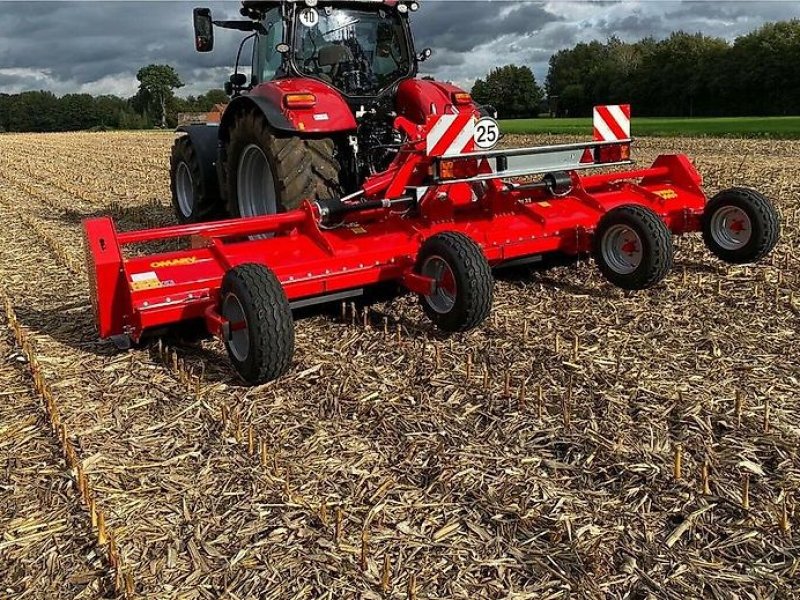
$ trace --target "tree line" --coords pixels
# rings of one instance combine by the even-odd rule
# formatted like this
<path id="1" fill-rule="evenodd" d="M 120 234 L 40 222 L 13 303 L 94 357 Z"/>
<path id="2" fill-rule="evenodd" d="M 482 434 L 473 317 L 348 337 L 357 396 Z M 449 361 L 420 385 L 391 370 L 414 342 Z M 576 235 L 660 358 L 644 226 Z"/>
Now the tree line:
<path id="1" fill-rule="evenodd" d="M 67 94 L 59 97 L 49 91 L 32 91 L 15 94 L 0 93 L 0 132 L 44 132 L 115 129 L 144 129 L 156 126 L 171 127 L 176 126 L 178 113 L 210 112 L 215 104 L 228 102 L 228 97 L 222 89 L 215 89 L 201 95 L 182 98 L 175 95 L 174 90 L 184 85 L 171 65 L 150 65 L 138 71 L 139 89 L 132 98 L 123 98 L 113 95 Z"/>
<path id="2" fill-rule="evenodd" d="M 495 105 L 501 118 L 531 117 L 542 111 L 561 116 L 589 116 L 593 106 L 601 104 L 631 103 L 636 115 L 675 117 L 710 116 L 772 116 L 796 114 L 800 111 L 800 19 L 767 24 L 755 31 L 737 38 L 733 43 L 700 34 L 677 32 L 662 41 L 646 38 L 634 43 L 626 43 L 613 36 L 605 42 L 580 43 L 570 49 L 561 50 L 551 57 L 544 90 L 535 82 L 529 68 L 511 65 L 492 71 L 485 80 L 478 79 L 472 93 L 478 102 Z M 539 100 L 546 95 L 547 102 L 539 105 Z"/>
<path id="3" fill-rule="evenodd" d="M 486 77 L 476 81 L 471 93 L 479 104 L 493 106 L 501 118 L 532 118 L 543 112 L 564 116 L 588 116 L 596 104 L 631 103 L 637 116 L 770 116 L 800 113 L 800 19 L 769 24 L 733 41 L 679 31 L 660 41 L 649 37 L 630 44 L 613 37 L 604 42 L 581 43 L 552 55 L 544 87 L 539 84 L 529 66 L 508 65 L 494 69 Z M 180 98 L 174 92 L 184 84 L 171 65 L 150 65 L 138 71 L 139 89 L 136 95 L 126 99 L 108 95 L 70 94 L 60 97 L 46 91 L 0 94 L 0 131 L 31 131 L 42 132 L 93 129 L 133 129 L 174 126 L 179 112 L 209 112 L 215 104 L 229 100 L 221 88 L 196 97 Z"/>

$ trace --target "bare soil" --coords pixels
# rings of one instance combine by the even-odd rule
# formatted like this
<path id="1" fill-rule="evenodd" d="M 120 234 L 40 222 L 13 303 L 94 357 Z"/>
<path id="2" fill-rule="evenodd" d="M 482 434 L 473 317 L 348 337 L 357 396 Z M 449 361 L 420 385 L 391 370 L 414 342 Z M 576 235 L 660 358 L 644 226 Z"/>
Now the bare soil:
<path id="1" fill-rule="evenodd" d="M 800 142 L 649 139 L 638 145 L 637 158 L 646 164 L 659 153 L 686 152 L 705 176 L 708 194 L 733 185 L 755 186 L 773 199 L 783 216 L 783 239 L 772 255 L 758 265 L 731 268 L 710 256 L 698 235 L 676 239 L 676 269 L 659 288 L 641 293 L 625 293 L 606 284 L 591 261 L 498 274 L 493 315 L 483 328 L 449 338 L 433 331 L 413 298 L 320 316 L 298 321 L 295 366 L 284 379 L 258 388 L 241 387 L 216 341 L 193 347 L 150 346 L 122 353 L 96 338 L 84 270 L 81 219 L 111 213 L 123 230 L 172 223 L 167 170 L 171 135 L 149 133 L 0 135 L 0 287 L 30 338 L 69 435 L 131 575 L 133 596 L 150 598 L 790 598 L 800 593 L 798 501 L 800 497 L 799 315 L 800 311 Z M 0 597 L 92 597 L 111 594 L 113 575 L 74 485 L 10 329 L 2 326 L 0 383 Z M 554 140 L 522 137 L 506 140 L 517 145 Z"/>

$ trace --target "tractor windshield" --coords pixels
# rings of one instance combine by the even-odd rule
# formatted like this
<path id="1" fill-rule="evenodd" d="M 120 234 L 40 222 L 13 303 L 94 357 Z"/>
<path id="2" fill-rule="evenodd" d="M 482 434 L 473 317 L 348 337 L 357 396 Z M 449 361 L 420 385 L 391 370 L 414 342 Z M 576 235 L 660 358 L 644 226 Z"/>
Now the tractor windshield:
<path id="1" fill-rule="evenodd" d="M 412 65 L 408 40 L 401 17 L 395 11 L 340 8 L 305 7 L 297 11 L 294 40 L 294 57 L 297 68 L 301 73 L 330 83 L 350 96 L 366 96 L 375 95 L 402 77 L 409 75 Z"/>

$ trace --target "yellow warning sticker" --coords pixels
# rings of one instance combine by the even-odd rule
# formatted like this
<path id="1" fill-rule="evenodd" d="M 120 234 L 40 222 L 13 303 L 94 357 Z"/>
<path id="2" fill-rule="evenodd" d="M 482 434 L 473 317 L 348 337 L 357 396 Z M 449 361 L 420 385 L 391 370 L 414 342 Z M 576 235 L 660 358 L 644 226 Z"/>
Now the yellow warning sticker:
<path id="1" fill-rule="evenodd" d="M 193 264 L 197 262 L 197 257 L 191 256 L 192 257 L 187 257 L 164 260 L 154 262 L 150 264 L 150 267 L 154 269 L 160 268 L 181 266 L 185 266 Z"/>
<path id="2" fill-rule="evenodd" d="M 671 200 L 677 198 L 677 194 L 674 190 L 670 189 L 666 189 L 662 190 L 654 191 L 652 192 L 665 200 Z"/>
<path id="3" fill-rule="evenodd" d="M 149 289 L 160 288 L 162 284 L 155 272 L 152 271 L 148 272 L 131 274 L 131 288 L 133 291 L 137 291 Z"/>
<path id="4" fill-rule="evenodd" d="M 139 291 L 149 289 L 154 289 L 162 287 L 160 281 L 148 281 L 146 282 L 133 282 L 131 285 L 131 289 L 134 291 Z"/>

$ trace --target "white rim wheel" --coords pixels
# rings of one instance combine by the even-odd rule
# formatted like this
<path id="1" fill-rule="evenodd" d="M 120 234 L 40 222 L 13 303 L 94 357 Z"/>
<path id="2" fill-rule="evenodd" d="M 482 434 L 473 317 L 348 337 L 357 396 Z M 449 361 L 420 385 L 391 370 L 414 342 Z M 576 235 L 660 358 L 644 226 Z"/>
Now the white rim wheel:
<path id="1" fill-rule="evenodd" d="M 241 217 L 251 217 L 274 214 L 277 212 L 277 206 L 273 173 L 268 161 L 262 149 L 257 144 L 251 144 L 245 148 L 241 155 L 237 172 L 237 188 L 239 212 Z"/>
<path id="2" fill-rule="evenodd" d="M 449 264 L 442 258 L 438 256 L 430 256 L 424 263 L 421 269 L 421 274 L 432 279 L 436 282 L 436 288 L 433 294 L 424 296 L 427 303 L 435 312 L 441 314 L 447 314 L 455 307 L 457 289 L 454 274 Z"/>
<path id="3" fill-rule="evenodd" d="M 222 310 L 222 316 L 229 322 L 230 330 L 229 338 L 226 342 L 231 352 L 238 361 L 243 362 L 248 358 L 250 346 L 249 333 L 245 313 L 241 303 L 237 297 L 232 293 L 227 295 L 223 303 Z"/>
<path id="4" fill-rule="evenodd" d="M 752 227 L 750 219 L 746 212 L 737 206 L 724 206 L 713 214 L 710 225 L 710 233 L 716 243 L 726 250 L 738 250 L 744 247 L 750 241 L 752 234 Z"/>
<path id="5" fill-rule="evenodd" d="M 176 192 L 179 208 L 183 216 L 187 218 L 191 217 L 194 207 L 194 190 L 191 172 L 186 162 L 181 161 L 178 165 L 176 171 Z"/>
<path id="6" fill-rule="evenodd" d="M 641 265 L 644 254 L 641 238 L 634 229 L 626 225 L 619 224 L 611 227 L 604 234 L 601 243 L 601 250 L 603 257 L 610 268 L 620 274 L 631 274 Z"/>

